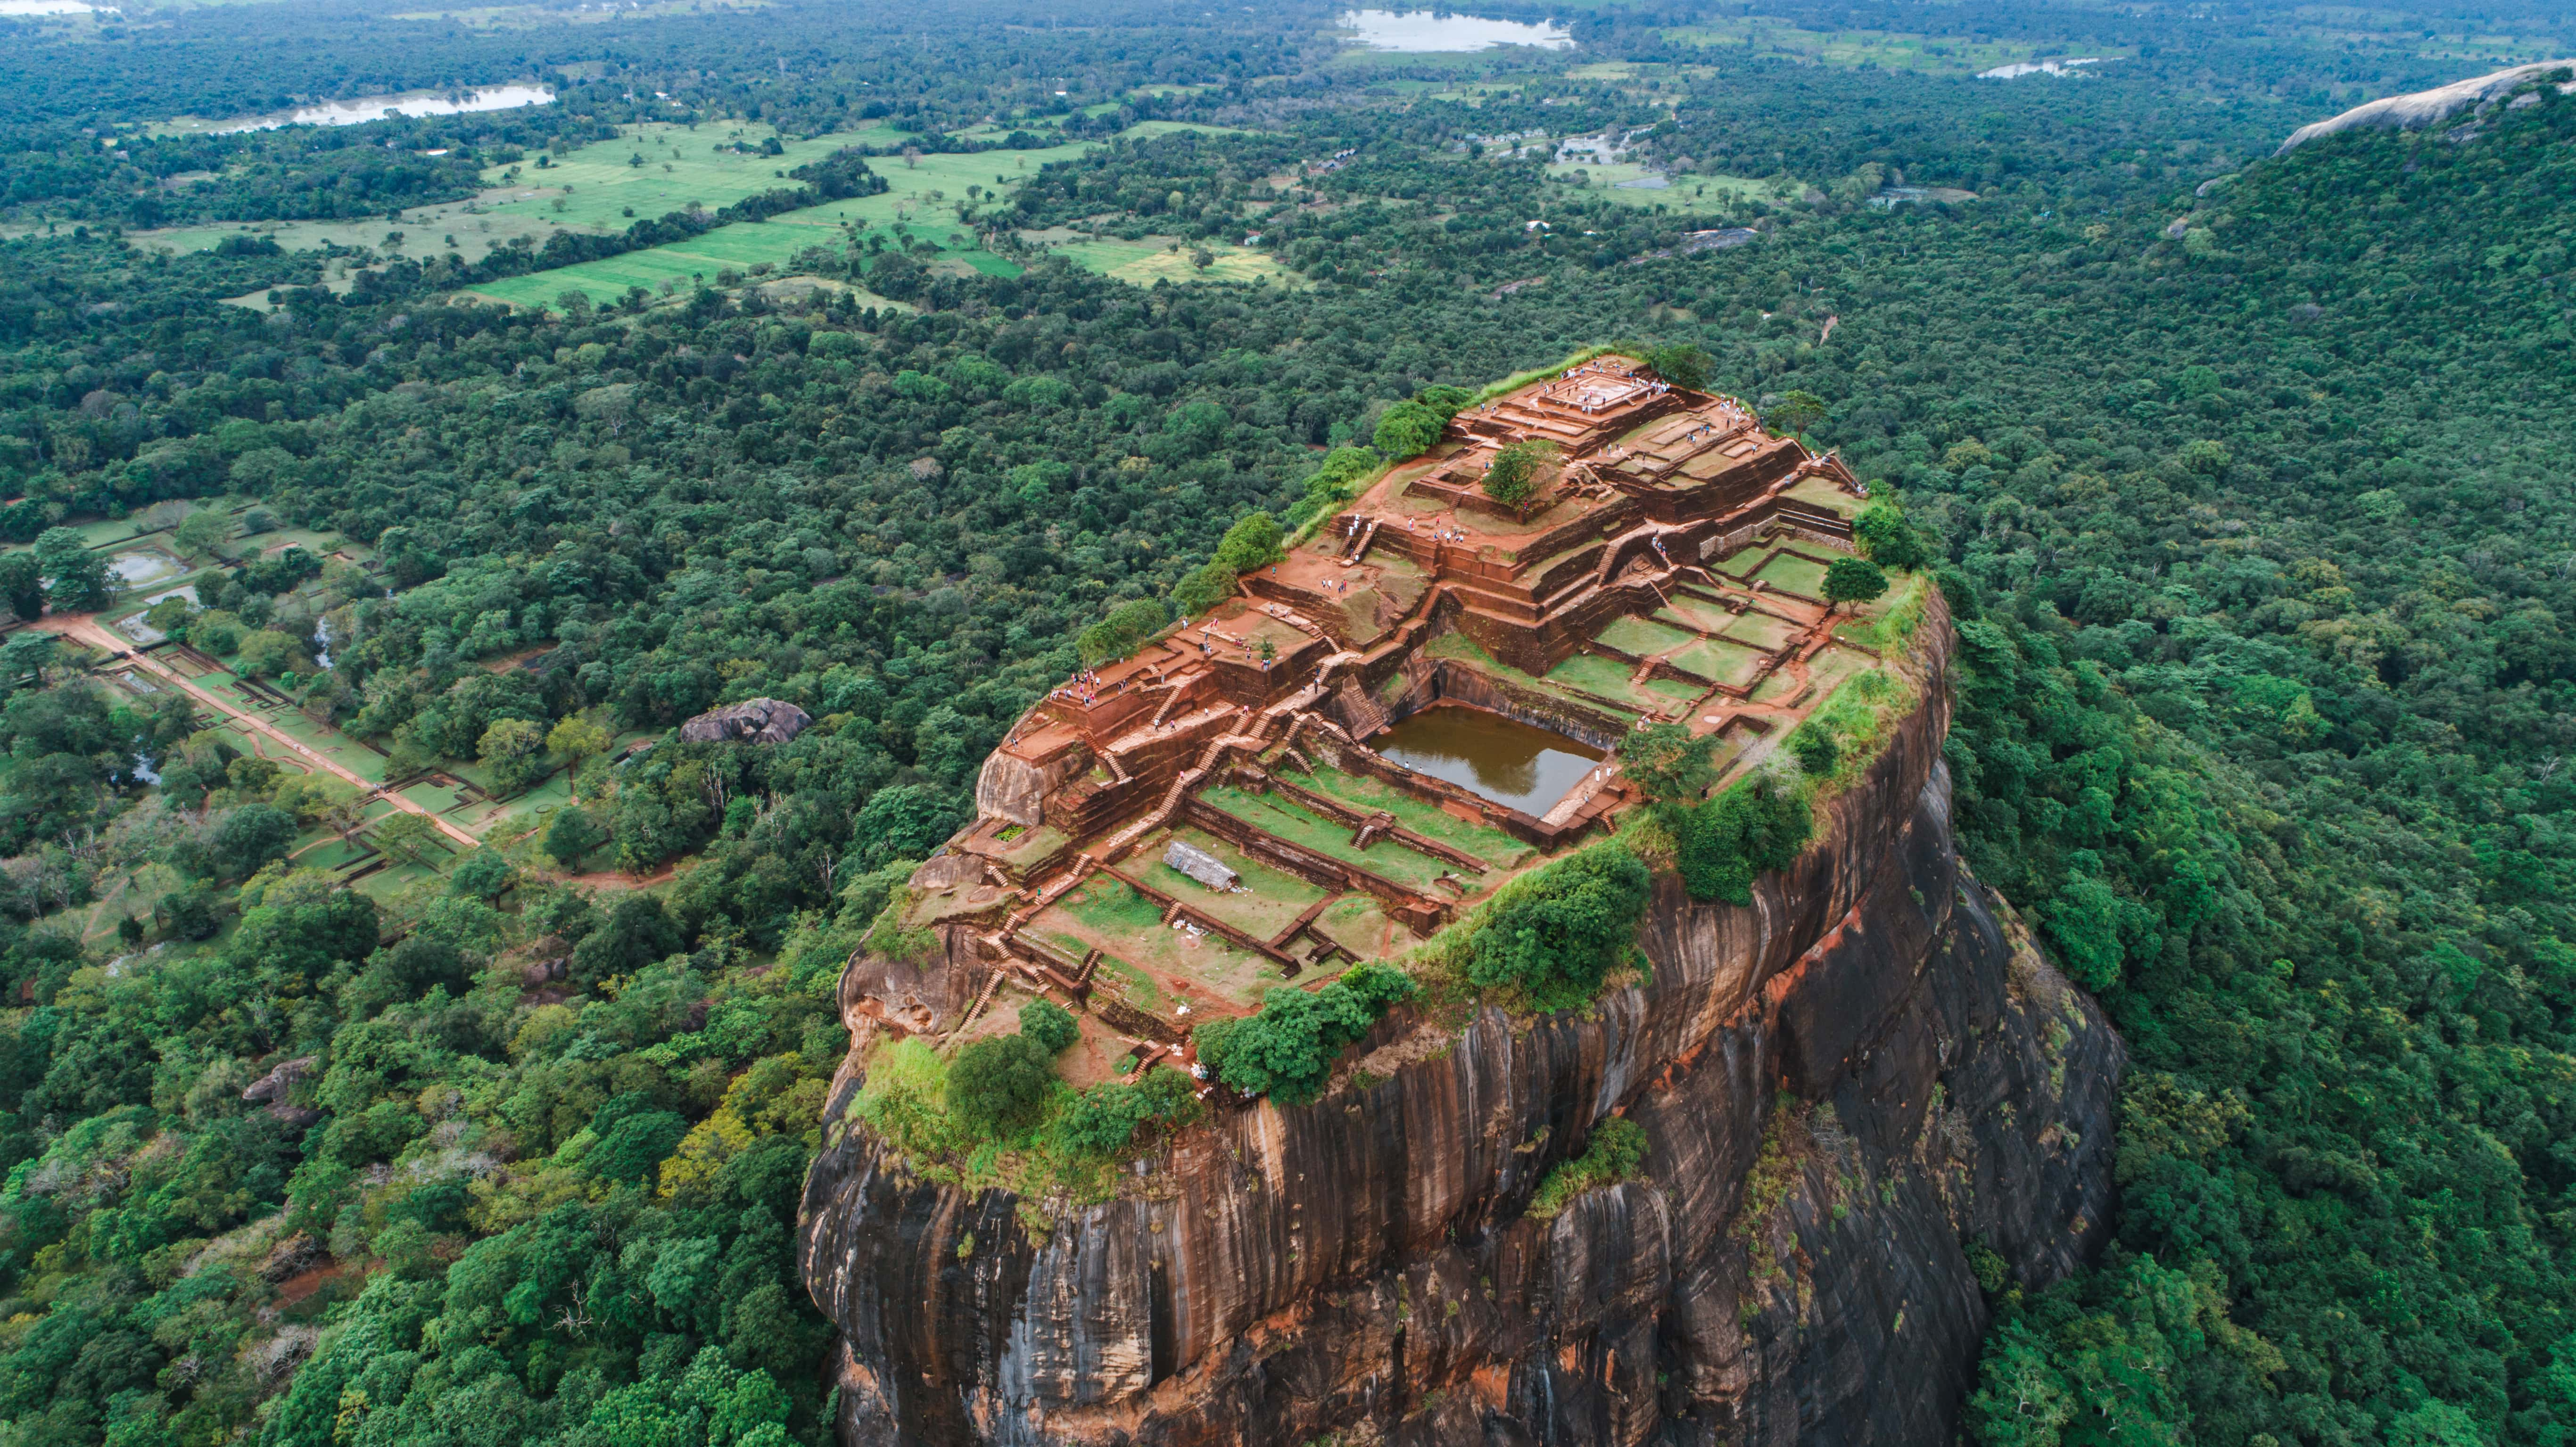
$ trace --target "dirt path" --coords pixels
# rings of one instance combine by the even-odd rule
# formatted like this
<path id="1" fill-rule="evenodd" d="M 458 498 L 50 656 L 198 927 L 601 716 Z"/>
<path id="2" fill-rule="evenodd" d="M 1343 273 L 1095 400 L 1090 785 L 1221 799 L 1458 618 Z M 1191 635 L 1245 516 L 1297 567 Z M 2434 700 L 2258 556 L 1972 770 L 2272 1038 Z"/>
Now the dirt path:
<path id="1" fill-rule="evenodd" d="M 561 882 L 599 888 L 647 888 L 668 882 L 676 877 L 676 865 L 665 865 L 662 869 L 651 875 L 639 877 L 616 871 L 597 871 L 559 876 Z"/>
<path id="2" fill-rule="evenodd" d="M 387 792 L 347 768 L 327 758 L 254 713 L 245 710 L 206 689 L 113 634 L 89 614 L 48 615 L 28 627 L 62 636 L 112 655 L 124 653 L 135 667 L 174 684 L 195 700 L 240 723 L 267 740 L 284 746 L 300 759 L 356 787 L 364 797 L 380 797 L 402 811 L 419 814 L 459 844 L 469 849 L 480 847 L 480 841 L 460 827 L 400 795 Z"/>

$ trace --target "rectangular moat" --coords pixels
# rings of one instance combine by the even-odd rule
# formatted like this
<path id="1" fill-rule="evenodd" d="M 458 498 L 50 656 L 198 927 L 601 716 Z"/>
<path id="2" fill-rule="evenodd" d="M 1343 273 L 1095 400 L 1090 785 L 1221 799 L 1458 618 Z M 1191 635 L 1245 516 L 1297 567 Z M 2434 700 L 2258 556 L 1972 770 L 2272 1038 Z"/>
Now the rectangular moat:
<path id="1" fill-rule="evenodd" d="M 1742 402 L 1667 385 L 1633 360 L 1607 355 L 1463 408 L 1422 455 L 1392 463 L 1214 607 L 1065 682 L 1018 721 L 978 775 L 978 817 L 915 875 L 904 924 L 939 934 L 948 970 L 967 972 L 955 1015 L 926 1014 L 899 983 L 853 1003 L 902 1031 L 928 1033 L 946 1049 L 1014 1027 L 1018 1005 L 1039 994 L 1075 1010 L 1084 1038 L 1058 1065 L 1077 1086 L 1108 1078 L 1123 1056 L 1183 1064 L 1193 1026 L 1252 1012 L 1270 990 L 1315 987 L 1365 960 L 1399 961 L 1516 877 L 1603 835 L 1639 800 L 1608 745 L 1660 722 L 1715 738 L 1719 788 L 1765 764 L 1786 734 L 1845 683 L 1882 664 L 1865 631 L 1903 598 L 1837 611 L 1816 592 L 1831 561 L 1847 554 L 1863 491 L 1838 460 L 1764 431 Z M 1481 486 L 1499 448 L 1533 442 L 1541 457 L 1527 498 L 1496 504 Z"/>

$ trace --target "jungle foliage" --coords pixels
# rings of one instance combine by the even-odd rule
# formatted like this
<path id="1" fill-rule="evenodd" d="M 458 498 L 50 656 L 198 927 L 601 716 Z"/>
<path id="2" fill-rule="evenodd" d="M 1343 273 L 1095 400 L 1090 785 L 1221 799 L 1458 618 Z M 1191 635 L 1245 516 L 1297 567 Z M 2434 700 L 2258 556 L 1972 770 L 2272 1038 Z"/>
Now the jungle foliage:
<path id="1" fill-rule="evenodd" d="M 320 134 L 108 149 L 82 133 L 161 85 L 187 109 L 263 109 L 275 84 L 212 45 L 264 7 L 203 7 L 140 38 L 34 43 L 10 54 L 9 194 L 56 227 L 0 244 L 0 532 L 15 541 L 188 498 L 254 501 L 199 606 L 162 615 L 406 765 L 527 760 L 561 733 L 580 788 L 532 845 L 386 908 L 277 857 L 334 805 L 180 709 L 103 692 L 72 651 L 13 640 L 0 655 L 0 978 L 0 1409 L 22 1441 L 335 1442 L 821 1440 L 826 1332 L 794 1276 L 794 1199 L 843 1047 L 831 982 L 863 940 L 905 949 L 904 878 L 968 816 L 976 764 L 1042 689 L 1153 632 L 1213 558 L 1237 569 L 1323 512 L 1484 382 L 1620 335 L 1704 353 L 1709 385 L 1801 421 L 1903 508 L 1863 532 L 1881 566 L 1937 570 L 1959 633 L 1951 767 L 1963 846 L 2131 1041 L 2114 1255 L 2049 1293 L 1988 1282 L 2000 1314 L 1970 1426 L 1986 1442 L 2556 1440 L 2576 1430 L 2571 1055 L 2569 748 L 2576 747 L 2567 277 L 2576 102 L 2544 88 L 2467 139 L 2360 133 L 2252 164 L 2344 82 L 2422 74 L 2424 62 L 2266 44 L 2144 55 L 2082 86 L 2002 86 L 1679 50 L 1648 10 L 1578 22 L 1640 61 L 1691 58 L 1663 92 L 1576 79 L 1542 55 L 1473 105 L 1317 67 L 1245 22 L 951 33 L 892 15 L 839 38 L 799 12 L 818 71 L 781 77 L 773 35 L 732 16 L 656 20 L 687 64 L 616 63 L 559 111 L 415 125 L 379 157 Z M 996 112 L 1070 136 L 1177 113 L 1254 132 L 1109 145 L 1015 192 L 1009 219 L 1208 239 L 1257 229 L 1298 285 L 1128 287 L 1047 258 L 1012 276 L 895 267 L 846 245 L 816 267 L 903 287 L 904 310 L 730 289 L 541 313 L 454 303 L 446 264 L 387 260 L 333 293 L 315 255 L 140 253 L 110 233 L 142 202 L 284 216 L 460 184 L 411 150 L 568 137 L 658 83 L 691 115 L 760 118 L 805 135 L 886 118 L 947 132 Z M 960 1124 L 947 1056 L 884 1050 L 853 1108 L 928 1167 L 1076 1192 L 1203 1108 L 1178 1071 L 1075 1092 L 1047 1069 L 1046 1017 L 1022 1025 L 986 1135 Z M 1625 956 L 1644 868 L 1617 849 L 1497 903 L 1467 959 L 1532 1009 L 1586 997 Z M 1308 1099 L 1402 987 L 1361 970 L 1200 1042 L 1228 1086 Z M 1689 215 L 1484 154 L 1477 135 L 1640 125 L 1657 164 L 1764 179 L 1760 194 Z M 1693 894 L 1738 899 L 1808 826 L 1793 774 L 1694 806 L 1676 848 Z M 536 41 L 315 13 L 309 76 L 429 83 Z M 706 707 L 767 695 L 816 719 L 783 746 L 680 744 L 670 730 Z M 0 574 L 13 613 L 112 587 L 62 541 Z M 338 531 L 383 566 L 313 575 L 254 540 L 284 526 Z M 554 865 L 651 873 L 690 860 L 667 885 L 592 898 Z M 1360 153 L 1282 202 L 1256 182 L 1345 147 Z M 164 882 L 115 924 L 92 907 L 136 868 Z M 1869 204 L 1898 182 L 1975 191 L 1973 204 Z M 1868 740 L 1839 728 L 1809 770 L 1847 770 Z M 1689 231 L 1752 225 L 1748 245 L 1692 252 Z M 656 741 L 614 765 L 584 730 Z M 212 190 L 159 184 L 220 159 Z"/>

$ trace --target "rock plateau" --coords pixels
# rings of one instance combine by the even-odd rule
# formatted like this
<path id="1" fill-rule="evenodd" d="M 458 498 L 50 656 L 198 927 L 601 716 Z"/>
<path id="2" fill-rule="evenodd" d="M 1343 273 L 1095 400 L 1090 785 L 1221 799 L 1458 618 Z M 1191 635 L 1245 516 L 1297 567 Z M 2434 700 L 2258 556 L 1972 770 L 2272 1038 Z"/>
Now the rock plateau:
<path id="1" fill-rule="evenodd" d="M 1346 1057 L 1335 1089 L 1309 1108 L 1228 1111 L 1157 1149 L 1126 1198 L 1068 1211 L 1042 1226 L 1006 1192 L 967 1193 L 913 1175 L 847 1113 L 869 1045 L 896 1023 L 936 1030 L 973 1000 L 962 951 L 924 967 L 855 961 L 842 996 L 855 1036 L 805 1198 L 799 1250 L 812 1296 L 843 1333 L 840 1432 L 846 1444 L 1076 1443 L 1278 1447 L 1311 1442 L 1936 1445 L 1952 1440 L 1989 1314 L 1972 1259 L 2035 1289 L 2070 1273 L 2105 1236 L 2120 1042 L 2098 1011 L 2043 959 L 2007 905 L 1967 874 L 1953 847 L 1945 767 L 1947 622 L 1935 604 L 1914 659 L 1923 699 L 1858 783 L 1823 806 L 1815 842 L 1790 869 L 1760 879 L 1751 907 L 1697 903 L 1664 875 L 1639 933 L 1652 975 L 1579 1013 L 1519 1020 L 1491 1007 L 1444 1028 L 1405 1006 Z M 1540 1181 L 1614 1113 L 1642 1125 L 1649 1145 L 1640 1177 L 1580 1195 L 1550 1220 L 1525 1211 Z"/>

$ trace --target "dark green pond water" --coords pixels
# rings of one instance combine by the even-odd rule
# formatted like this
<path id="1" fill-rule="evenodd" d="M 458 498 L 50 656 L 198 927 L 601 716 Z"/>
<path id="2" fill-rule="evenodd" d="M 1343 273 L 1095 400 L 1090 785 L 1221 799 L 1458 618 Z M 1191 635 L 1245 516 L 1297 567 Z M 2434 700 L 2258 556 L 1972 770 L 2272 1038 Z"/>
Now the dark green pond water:
<path id="1" fill-rule="evenodd" d="M 1570 738 L 1473 707 L 1451 705 L 1425 708 L 1368 741 L 1382 755 L 1413 770 L 1464 787 L 1484 797 L 1533 815 L 1544 815 L 1603 757 L 1601 752 Z"/>

